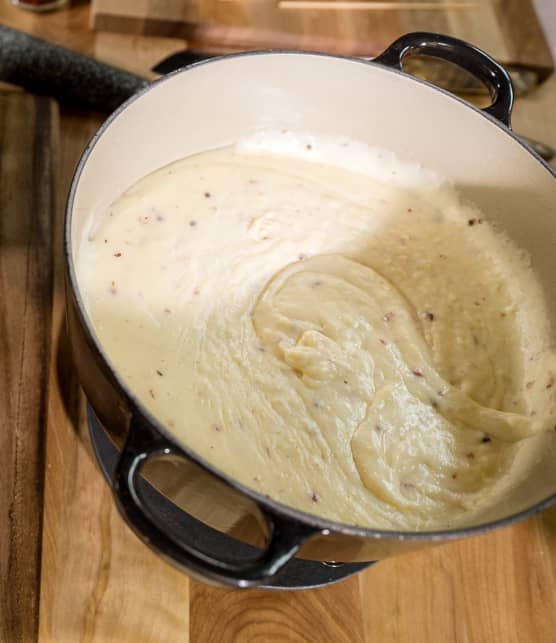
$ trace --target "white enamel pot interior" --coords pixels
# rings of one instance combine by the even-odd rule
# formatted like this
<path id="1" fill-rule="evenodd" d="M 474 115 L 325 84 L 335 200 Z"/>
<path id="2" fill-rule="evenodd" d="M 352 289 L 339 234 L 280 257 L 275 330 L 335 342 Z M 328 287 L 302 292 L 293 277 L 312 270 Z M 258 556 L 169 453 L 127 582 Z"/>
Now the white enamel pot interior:
<path id="1" fill-rule="evenodd" d="M 102 128 L 84 154 L 73 184 L 68 213 L 69 282 L 77 298 L 81 302 L 80 282 L 74 266 L 86 221 L 143 176 L 171 162 L 197 152 L 228 145 L 239 138 L 267 128 L 285 128 L 313 134 L 346 136 L 393 151 L 399 158 L 425 166 L 452 180 L 463 194 L 479 206 L 487 218 L 499 224 L 514 241 L 531 255 L 532 264 L 546 292 L 551 317 L 556 320 L 556 182 L 551 169 L 521 144 L 501 122 L 449 94 L 381 64 L 317 54 L 280 52 L 231 56 L 202 63 L 165 77 L 126 103 Z M 556 432 L 535 437 L 520 455 L 526 460 L 542 441 L 544 457 L 513 485 L 511 492 L 476 525 L 453 535 L 464 535 L 529 514 L 553 502 L 556 491 Z M 437 540 L 452 534 L 418 534 L 372 531 L 311 518 L 319 533 L 339 532 L 362 539 Z M 290 508 L 284 513 L 304 521 L 307 516 Z M 98 345 L 93 328 L 82 310 L 89 332 Z M 127 389 L 115 373 L 122 391 Z M 246 579 L 241 585 L 257 584 Z"/>

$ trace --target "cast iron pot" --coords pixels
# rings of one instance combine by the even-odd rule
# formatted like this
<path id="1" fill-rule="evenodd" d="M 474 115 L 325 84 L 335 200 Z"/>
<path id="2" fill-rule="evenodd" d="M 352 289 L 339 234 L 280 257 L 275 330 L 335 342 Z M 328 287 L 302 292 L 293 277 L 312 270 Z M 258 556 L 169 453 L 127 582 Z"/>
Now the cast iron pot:
<path id="1" fill-rule="evenodd" d="M 403 160 L 420 163 L 451 179 L 465 196 L 473 201 L 532 257 L 533 266 L 547 294 L 554 293 L 556 268 L 555 172 L 513 135 L 509 125 L 514 92 L 507 72 L 485 53 L 464 42 L 436 34 L 416 33 L 403 36 L 373 61 L 299 52 L 259 52 L 216 58 L 180 70 L 143 89 L 112 114 L 90 142 L 79 163 L 71 187 L 66 213 L 65 246 L 67 277 L 67 318 L 74 359 L 87 398 L 121 453 L 112 484 L 113 496 L 125 520 L 140 538 L 163 557 L 189 573 L 214 583 L 243 587 L 267 584 L 296 556 L 313 560 L 351 562 L 375 560 L 432 544 L 481 533 L 526 518 L 556 502 L 556 432 L 535 437 L 522 448 L 519 457 L 527 458 L 542 445 L 543 456 L 527 474 L 516 478 L 505 497 L 469 527 L 443 531 L 419 532 L 376 530 L 332 522 L 279 503 L 243 485 L 206 462 L 149 413 L 123 381 L 97 338 L 83 301 L 76 259 L 85 224 L 91 213 L 108 205 L 139 178 L 158 168 L 190 154 L 228 144 L 259 129 L 283 127 L 308 133 L 347 136 L 391 150 Z M 146 503 L 141 480 L 143 476 L 183 509 L 215 529 L 258 547 L 258 557 L 248 560 L 216 557 L 188 534 L 169 530 L 160 511 Z M 446 92 L 403 73 L 403 57 L 418 53 L 444 59 L 465 68 L 491 88 L 492 104 L 482 111 Z M 556 298 L 550 297 L 550 315 L 556 320 Z"/>

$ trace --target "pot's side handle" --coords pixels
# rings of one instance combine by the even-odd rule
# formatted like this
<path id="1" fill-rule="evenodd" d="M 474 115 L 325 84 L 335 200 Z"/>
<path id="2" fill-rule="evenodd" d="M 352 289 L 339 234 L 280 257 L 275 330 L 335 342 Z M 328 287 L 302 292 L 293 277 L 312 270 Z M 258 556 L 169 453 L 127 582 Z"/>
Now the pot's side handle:
<path id="1" fill-rule="evenodd" d="M 411 55 L 422 54 L 448 61 L 455 64 L 469 72 L 485 84 L 491 93 L 492 104 L 483 110 L 511 128 L 511 114 L 514 96 L 512 81 L 507 71 L 491 57 L 480 49 L 464 41 L 445 35 L 423 32 L 416 32 L 404 35 L 394 42 L 380 55 L 372 61 L 401 71 L 404 58 Z"/>
<path id="2" fill-rule="evenodd" d="M 244 562 L 234 562 L 218 560 L 192 546 L 187 540 L 187 533 L 182 534 L 179 540 L 168 533 L 150 510 L 137 484 L 141 469 L 151 458 L 171 454 L 183 456 L 181 452 L 143 420 L 132 419 L 127 439 L 119 460 L 113 480 L 113 493 L 118 507 L 124 518 L 139 538 L 168 561 L 185 570 L 215 583 L 245 588 L 266 584 L 278 574 L 298 551 L 304 542 L 320 530 L 263 510 L 271 528 L 271 535 L 267 547 L 258 558 Z"/>

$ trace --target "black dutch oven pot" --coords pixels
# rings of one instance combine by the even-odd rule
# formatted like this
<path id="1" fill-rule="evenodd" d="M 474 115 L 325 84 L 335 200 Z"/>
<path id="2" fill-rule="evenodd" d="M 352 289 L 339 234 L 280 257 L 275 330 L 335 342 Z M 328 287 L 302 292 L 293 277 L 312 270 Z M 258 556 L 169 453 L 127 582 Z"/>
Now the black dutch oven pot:
<path id="1" fill-rule="evenodd" d="M 554 292 L 556 268 L 556 188 L 553 171 L 513 134 L 509 125 L 514 92 L 507 72 L 489 56 L 472 45 L 447 36 L 425 33 L 404 35 L 373 61 L 302 52 L 257 52 L 216 58 L 187 67 L 147 86 L 137 78 L 136 93 L 110 116 L 85 149 L 73 179 L 67 206 L 65 236 L 67 283 L 67 321 L 75 364 L 90 405 L 121 452 L 112 483 L 113 496 L 122 515 L 138 536 L 153 550 L 188 573 L 213 583 L 243 587 L 269 584 L 294 556 L 312 560 L 350 562 L 375 560 L 441 542 L 481 533 L 533 515 L 556 502 L 556 433 L 535 437 L 522 450 L 525 458 L 542 444 L 544 456 L 525 476 L 517 477 L 506 497 L 469 527 L 435 532 L 388 531 L 341 524 L 280 504 L 231 478 L 202 459 L 147 411 L 118 373 L 98 340 L 83 301 L 76 259 L 87 219 L 110 203 L 140 177 L 180 157 L 229 143 L 258 129 L 285 127 L 314 134 L 346 135 L 393 151 L 402 159 L 419 162 L 449 178 L 494 221 L 531 254 L 534 267 L 545 290 Z M 401 71 L 405 56 L 423 54 L 455 63 L 477 77 L 491 91 L 492 105 L 482 110 Z M 254 558 L 215 555 L 187 530 L 170 529 L 163 513 L 145 499 L 143 476 L 184 511 L 228 537 L 256 546 Z"/>

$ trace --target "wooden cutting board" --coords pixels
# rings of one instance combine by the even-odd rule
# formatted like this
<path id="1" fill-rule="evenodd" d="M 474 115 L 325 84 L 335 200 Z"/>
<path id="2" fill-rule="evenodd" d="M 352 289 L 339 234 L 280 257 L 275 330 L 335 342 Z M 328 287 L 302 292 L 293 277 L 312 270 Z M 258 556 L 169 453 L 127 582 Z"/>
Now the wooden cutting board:
<path id="1" fill-rule="evenodd" d="M 400 35 L 412 31 L 434 31 L 449 34 L 475 43 L 506 65 L 535 71 L 537 81 L 546 78 L 553 66 L 550 51 L 530 0 L 313 0 L 92 0 L 91 23 L 94 28 L 103 31 L 185 38 L 190 48 L 227 52 L 240 49 L 281 48 L 320 50 L 350 55 L 375 56 Z"/>
<path id="2" fill-rule="evenodd" d="M 57 109 L 51 100 L 13 92 L 0 92 L 0 363 L 2 368 L 0 382 L 0 641 L 33 641 L 38 627 L 44 478 L 45 423 L 47 403 L 53 276 L 53 225 L 54 169 L 58 134 Z"/>
<path id="3" fill-rule="evenodd" d="M 121 521 L 107 486 L 92 457 L 83 420 L 83 402 L 64 333 L 64 286 L 62 253 L 63 207 L 76 161 L 102 119 L 98 116 L 61 109 L 59 134 L 57 108 L 51 101 L 17 92 L 0 94 L 0 379 L 0 643 L 148 642 L 181 643 L 461 643 L 493 643 L 554 642 L 556 629 L 556 508 L 521 524 L 472 539 L 381 562 L 372 569 L 335 587 L 297 593 L 221 590 L 192 581 L 151 553 Z M 71 10 L 37 17 L 5 5 L 0 4 L 1 21 L 59 42 L 71 41 L 73 47 L 99 51 L 125 66 L 151 63 L 160 53 L 160 44 L 151 40 L 92 34 L 83 26 L 87 5 L 73 4 Z M 556 78 L 552 78 L 534 94 L 517 101 L 514 122 L 517 130 L 556 146 Z"/>

